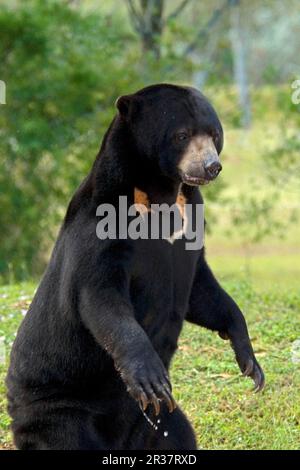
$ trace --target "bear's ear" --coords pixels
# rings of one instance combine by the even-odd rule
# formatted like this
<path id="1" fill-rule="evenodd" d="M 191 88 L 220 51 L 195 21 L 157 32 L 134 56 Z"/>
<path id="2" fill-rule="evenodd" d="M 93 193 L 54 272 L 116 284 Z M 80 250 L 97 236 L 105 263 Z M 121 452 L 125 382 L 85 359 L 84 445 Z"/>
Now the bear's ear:
<path id="1" fill-rule="evenodd" d="M 131 113 L 133 109 L 134 103 L 136 100 L 134 95 L 124 95 L 119 97 L 118 97 L 115 103 L 115 105 L 119 111 L 120 115 L 124 118 L 128 118 Z"/>
<path id="2" fill-rule="evenodd" d="M 121 115 L 125 116 L 128 114 L 130 103 L 130 95 L 125 95 L 123 96 L 119 96 L 116 101 L 115 104 L 116 107 L 119 111 Z"/>

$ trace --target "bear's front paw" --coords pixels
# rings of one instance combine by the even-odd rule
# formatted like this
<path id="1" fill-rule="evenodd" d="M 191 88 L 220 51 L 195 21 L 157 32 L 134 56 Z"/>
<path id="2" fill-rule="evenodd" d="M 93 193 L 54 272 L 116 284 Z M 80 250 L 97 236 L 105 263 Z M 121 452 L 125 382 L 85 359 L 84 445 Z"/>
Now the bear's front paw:
<path id="1" fill-rule="evenodd" d="M 172 396 L 171 386 L 167 372 L 159 358 L 153 358 L 142 363 L 140 359 L 133 360 L 131 364 L 126 367 L 121 368 L 121 376 L 127 388 L 127 390 L 134 399 L 139 402 L 144 412 L 150 403 L 154 406 L 155 414 L 158 415 L 160 411 L 161 402 L 164 401 L 168 405 L 169 412 L 173 412 L 176 407 L 176 403 Z"/>

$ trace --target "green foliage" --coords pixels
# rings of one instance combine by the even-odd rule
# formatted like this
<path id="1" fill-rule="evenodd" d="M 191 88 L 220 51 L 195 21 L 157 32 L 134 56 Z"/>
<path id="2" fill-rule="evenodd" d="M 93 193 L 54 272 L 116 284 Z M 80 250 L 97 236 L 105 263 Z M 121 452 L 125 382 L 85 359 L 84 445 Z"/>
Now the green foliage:
<path id="1" fill-rule="evenodd" d="M 1 188 L 0 203 L 1 207 L 0 224 L 2 228 L 0 236 L 0 273 L 7 273 L 9 266 L 18 277 L 22 276 L 22 263 L 25 271 L 33 272 L 39 267 L 45 247 L 44 242 L 52 235 L 58 219 L 61 219 L 61 206 L 66 204 L 72 191 L 87 171 L 95 155 L 103 133 L 112 117 L 112 104 L 121 92 L 129 89 L 136 76 L 123 63 L 122 41 L 129 40 L 118 17 L 84 14 L 69 8 L 64 2 L 31 0 L 23 3 L 15 10 L 1 9 L 0 14 L 0 75 L 7 85 L 7 106 L 2 106 L 0 115 L 1 137 L 0 151 L 1 167 L 0 182 Z"/>
<path id="2" fill-rule="evenodd" d="M 87 173 L 97 152 L 104 133 L 115 113 L 113 104 L 118 96 L 154 82 L 178 80 L 180 70 L 180 81 L 189 78 L 192 68 L 187 59 L 183 70 L 180 55 L 170 37 L 166 38 L 160 62 L 150 53 L 141 57 L 139 40 L 131 33 L 123 17 L 116 12 L 103 14 L 101 8 L 92 13 L 70 7 L 69 3 L 56 0 L 29 0 L 25 2 L 19 2 L 12 8 L 0 8 L 0 77 L 7 83 L 7 105 L 1 106 L 0 125 L 0 187 L 0 224 L 3 229 L 0 235 L 0 277 L 21 279 L 41 272 L 49 255 L 49 250 L 63 216 L 67 203 L 76 187 Z"/>
<path id="3" fill-rule="evenodd" d="M 271 169 L 269 173 L 270 180 L 274 183 L 281 177 L 281 184 L 285 187 L 294 178 L 300 179 L 300 165 L 299 161 L 300 145 L 300 136 L 299 132 L 300 122 L 300 106 L 293 103 L 291 97 L 291 90 L 288 89 L 278 90 L 276 95 L 277 105 L 281 110 L 280 121 L 280 135 L 278 141 L 278 145 L 267 154 L 266 163 Z"/>
<path id="4" fill-rule="evenodd" d="M 229 39 L 225 33 L 225 23 L 221 22 L 191 55 L 184 55 L 187 46 L 208 21 L 212 12 L 202 3 L 197 6 L 201 10 L 202 25 L 192 10 L 186 9 L 183 15 L 167 20 L 160 42 L 160 60 L 150 51 L 141 54 L 140 38 L 133 32 L 125 9 L 117 8 L 113 2 L 108 1 L 105 8 L 97 6 L 93 11 L 81 7 L 73 8 L 68 1 L 50 0 L 26 0 L 0 7 L 0 79 L 5 81 L 7 86 L 7 105 L 0 105 L 0 226 L 0 277 L 21 279 L 40 274 L 49 256 L 49 251 L 73 191 L 87 173 L 97 152 L 104 133 L 114 114 L 113 104 L 118 96 L 155 82 L 195 83 L 200 72 L 206 73 L 211 88 L 204 89 L 217 109 L 225 128 L 225 135 L 231 128 L 240 128 L 241 116 L 236 89 L 231 86 L 232 58 Z M 265 161 L 264 180 L 271 190 L 262 198 L 257 196 L 255 183 L 247 193 L 241 188 L 242 196 L 224 197 L 226 186 L 233 187 L 229 179 L 222 177 L 203 191 L 207 205 L 208 229 L 215 223 L 220 224 L 220 207 L 231 207 L 232 222 L 248 242 L 259 241 L 270 234 L 280 233 L 283 227 L 276 218 L 276 203 L 291 180 L 299 181 L 299 166 L 297 160 L 299 152 L 299 108 L 291 103 L 290 88 L 269 87 L 268 93 L 259 89 L 252 92 L 254 121 L 267 130 L 273 121 L 283 135 L 254 158 Z M 205 52 L 205 40 L 212 43 L 213 57 Z M 238 150 L 240 160 L 248 150 L 240 145 Z M 226 143 L 224 153 L 230 154 L 232 148 Z M 295 219 L 295 214 L 291 212 L 285 222 Z M 227 163 L 225 154 L 224 174 Z"/>
<path id="5" fill-rule="evenodd" d="M 298 221 L 299 215 L 299 204 L 293 206 L 287 195 L 291 188 L 297 188 L 299 194 L 300 166 L 299 162 L 300 142 L 299 128 L 300 124 L 300 108 L 292 103 L 290 89 L 278 89 L 274 97 L 277 101 L 276 105 L 280 112 L 278 116 L 278 134 L 276 138 L 276 144 L 270 148 L 266 148 L 263 157 L 263 171 L 265 179 L 265 183 L 268 187 L 268 193 L 261 199 L 256 197 L 259 185 L 252 180 L 253 193 L 240 196 L 240 204 L 242 211 L 233 219 L 233 223 L 239 226 L 249 242 L 258 242 L 267 236 L 276 234 L 284 237 L 290 224 Z M 284 211 L 279 209 L 282 203 L 286 206 Z"/>

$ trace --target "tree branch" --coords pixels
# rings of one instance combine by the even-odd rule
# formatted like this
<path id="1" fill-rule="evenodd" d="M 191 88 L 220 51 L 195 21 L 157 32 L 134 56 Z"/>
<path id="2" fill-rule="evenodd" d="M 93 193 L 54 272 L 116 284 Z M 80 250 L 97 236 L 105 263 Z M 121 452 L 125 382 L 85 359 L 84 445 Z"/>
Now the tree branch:
<path id="1" fill-rule="evenodd" d="M 175 8 L 173 12 L 169 14 L 165 20 L 165 24 L 166 23 L 170 20 L 176 18 L 184 9 L 190 1 L 191 0 L 184 0 L 177 6 L 179 7 Z"/>
<path id="2" fill-rule="evenodd" d="M 204 27 L 200 30 L 196 36 L 196 37 L 186 48 L 184 52 L 185 55 L 188 55 L 196 49 L 199 42 L 207 36 L 210 30 L 219 20 L 226 10 L 231 4 L 233 0 L 226 0 L 222 6 L 214 11 L 210 18 Z"/>
<path id="3" fill-rule="evenodd" d="M 129 15 L 133 25 L 134 29 L 139 33 L 141 33 L 144 27 L 144 24 L 143 17 L 137 10 L 134 4 L 134 1 L 132 0 L 126 0 L 126 1 L 128 8 Z"/>

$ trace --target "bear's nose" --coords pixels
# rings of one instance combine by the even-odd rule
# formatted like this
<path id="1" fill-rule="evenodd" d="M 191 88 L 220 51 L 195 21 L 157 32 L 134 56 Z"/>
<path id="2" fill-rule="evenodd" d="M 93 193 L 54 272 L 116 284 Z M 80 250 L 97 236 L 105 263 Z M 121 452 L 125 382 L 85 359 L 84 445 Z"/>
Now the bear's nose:
<path id="1" fill-rule="evenodd" d="M 218 175 L 222 169 L 222 166 L 220 162 L 216 160 L 208 160 L 204 162 L 204 168 L 207 176 L 211 179 L 215 179 Z"/>

